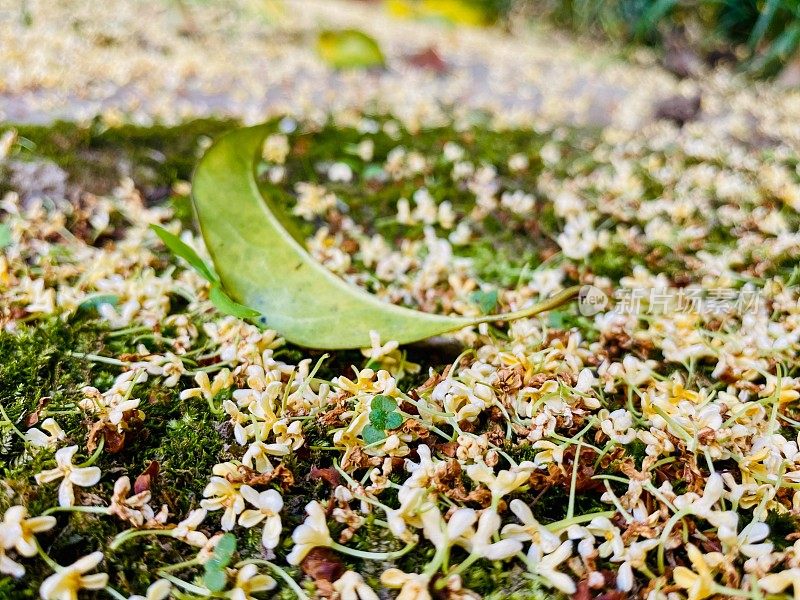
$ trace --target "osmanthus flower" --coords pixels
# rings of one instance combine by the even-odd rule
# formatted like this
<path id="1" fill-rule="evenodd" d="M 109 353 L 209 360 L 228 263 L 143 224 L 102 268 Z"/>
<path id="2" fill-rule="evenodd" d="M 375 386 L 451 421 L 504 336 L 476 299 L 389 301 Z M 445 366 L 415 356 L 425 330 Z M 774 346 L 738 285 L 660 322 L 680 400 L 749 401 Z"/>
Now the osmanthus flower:
<path id="1" fill-rule="evenodd" d="M 58 450 L 55 454 L 56 468 L 43 471 L 35 476 L 37 483 L 48 483 L 61 479 L 58 495 L 60 506 L 64 507 L 73 506 L 75 499 L 73 486 L 88 487 L 95 485 L 101 477 L 101 470 L 96 466 L 82 467 L 73 465 L 72 460 L 79 447 L 75 445 Z"/>
<path id="2" fill-rule="evenodd" d="M 28 517 L 27 510 L 24 506 L 16 505 L 8 508 L 0 525 L 0 542 L 4 549 L 14 549 L 21 555 L 27 557 L 35 556 L 37 552 L 37 545 L 35 534 L 48 531 L 56 525 L 56 517 L 50 516 Z"/>
<path id="3" fill-rule="evenodd" d="M 724 481 L 721 475 L 715 472 L 710 474 L 706 482 L 702 496 L 692 492 L 687 493 L 677 497 L 673 501 L 674 505 L 680 509 L 685 509 L 693 514 L 704 518 L 708 518 L 723 495 L 724 489 Z"/>
<path id="4" fill-rule="evenodd" d="M 557 549 L 561 542 L 559 537 L 542 525 L 535 519 L 529 506 L 523 501 L 519 499 L 513 499 L 509 506 L 514 515 L 520 520 L 521 524 L 510 523 L 502 527 L 502 536 L 507 539 L 517 540 L 523 542 L 531 542 L 537 546 L 542 554 L 548 554 Z"/>
<path id="5" fill-rule="evenodd" d="M 280 513 L 283 507 L 283 500 L 280 494 L 273 488 L 260 493 L 249 485 L 243 485 L 240 489 L 241 496 L 256 509 L 244 509 L 239 518 L 239 525 L 250 529 L 263 521 L 264 525 L 262 537 L 262 543 L 265 548 L 272 549 L 276 547 L 279 541 L 281 530 L 281 522 Z"/>
<path id="6" fill-rule="evenodd" d="M 791 586 L 793 590 L 793 596 L 795 600 L 800 599 L 800 567 L 793 567 L 780 572 L 768 574 L 758 579 L 758 585 L 765 591 L 770 594 L 779 594 Z"/>
<path id="7" fill-rule="evenodd" d="M 148 489 L 129 497 L 131 490 L 131 484 L 128 476 L 122 476 L 115 482 L 114 489 L 108 509 L 109 514 L 115 515 L 124 521 L 128 521 L 135 526 L 140 527 L 146 519 L 152 518 L 153 512 L 147 503 L 150 501 L 151 493 Z"/>
<path id="8" fill-rule="evenodd" d="M 622 554 L 612 558 L 612 562 L 622 560 L 617 572 L 616 583 L 618 589 L 622 591 L 632 591 L 634 582 L 634 569 L 646 568 L 647 554 L 659 545 L 660 541 L 656 538 L 634 542 L 626 546 Z"/>
<path id="9" fill-rule="evenodd" d="M 458 380 L 446 378 L 435 386 L 429 397 L 443 408 L 444 412 L 453 415 L 456 421 L 474 421 L 482 411 L 490 407 L 495 400 L 488 386 L 472 387 Z M 488 398 L 483 397 L 488 394 L 492 396 Z"/>
<path id="10" fill-rule="evenodd" d="M 235 525 L 237 516 L 245 509 L 245 503 L 238 486 L 230 481 L 225 477 L 216 475 L 211 477 L 209 482 L 203 491 L 204 499 L 200 501 L 201 507 L 209 511 L 224 510 L 221 520 L 221 526 L 224 531 L 230 531 Z"/>
<path id="11" fill-rule="evenodd" d="M 422 524 L 418 514 L 429 497 L 427 489 L 423 487 L 415 487 L 404 484 L 398 492 L 399 508 L 395 509 L 388 508 L 384 509 L 389 530 L 398 538 L 408 543 L 416 540 L 417 536 L 409 529 L 409 525 L 421 528 Z"/>
<path id="12" fill-rule="evenodd" d="M 283 164 L 290 151 L 290 147 L 288 139 L 285 135 L 279 134 L 274 134 L 267 137 L 264 142 L 262 149 L 262 156 L 265 161 L 276 164 Z"/>
<path id="13" fill-rule="evenodd" d="M 439 550 L 453 544 L 469 531 L 477 519 L 477 512 L 471 508 L 461 508 L 454 511 L 446 524 L 438 507 L 432 503 L 428 503 L 420 509 L 420 515 L 423 527 L 423 532 L 426 538 Z"/>
<path id="14" fill-rule="evenodd" d="M 207 509 L 201 508 L 190 512 L 185 519 L 178 523 L 176 527 L 171 530 L 173 537 L 180 539 L 195 547 L 203 547 L 209 542 L 208 537 L 197 529 L 205 519 L 207 515 Z"/>
<path id="15" fill-rule="evenodd" d="M 289 421 L 286 417 L 276 422 L 273 427 L 273 433 L 275 437 L 275 444 L 284 445 L 291 452 L 298 450 L 303 445 L 304 441 L 302 422 L 298 420 Z"/>
<path id="16" fill-rule="evenodd" d="M 66 434 L 54 419 L 49 417 L 42 422 L 39 429 L 35 427 L 28 429 L 25 433 L 26 441 L 37 448 L 43 448 L 52 449 L 56 447 L 58 443 L 66 438 Z"/>
<path id="17" fill-rule="evenodd" d="M 333 590 L 338 593 L 340 600 L 378 600 L 378 596 L 372 588 L 364 582 L 363 577 L 359 574 L 353 571 L 346 571 L 340 578 L 333 582 Z"/>
<path id="18" fill-rule="evenodd" d="M 769 534 L 770 528 L 766 523 L 754 520 L 748 524 L 737 534 L 738 515 L 730 511 L 725 511 L 736 516 L 735 521 L 732 517 L 729 524 L 725 523 L 718 526 L 717 536 L 722 543 L 723 552 L 727 554 L 742 554 L 750 558 L 756 558 L 766 556 L 772 553 L 774 545 L 770 542 L 763 542 Z"/>
<path id="19" fill-rule="evenodd" d="M 631 443 L 638 433 L 633 427 L 633 419 L 631 414 L 626 409 L 622 408 L 609 413 L 607 410 L 603 410 L 597 415 L 601 422 L 601 430 L 613 441 L 623 445 Z"/>
<path id="20" fill-rule="evenodd" d="M 533 449 L 540 450 L 534 457 L 533 464 L 538 468 L 544 468 L 551 463 L 562 464 L 564 457 L 565 446 L 557 444 L 548 440 L 540 440 L 533 443 Z"/>
<path id="21" fill-rule="evenodd" d="M 343 375 L 338 376 L 332 380 L 332 384 L 338 389 L 346 391 L 355 396 L 361 393 L 370 393 L 374 394 L 381 393 L 390 395 L 396 385 L 396 383 L 387 371 L 380 371 L 376 382 L 376 373 L 372 368 L 367 368 L 360 370 L 354 368 L 355 376 L 355 380 L 351 380 Z M 382 378 L 380 374 L 386 374 Z"/>
<path id="22" fill-rule="evenodd" d="M 691 569 L 684 566 L 677 566 L 673 571 L 673 578 L 677 586 L 687 591 L 688 600 L 701 600 L 715 594 L 717 588 L 713 570 L 723 561 L 723 556 L 719 553 L 711 553 L 704 555 L 694 544 L 687 544 L 687 551 L 691 564 Z"/>
<path id="23" fill-rule="evenodd" d="M 182 390 L 180 394 L 180 399 L 184 400 L 192 398 L 201 397 L 208 401 L 213 400 L 222 390 L 230 388 L 233 384 L 233 379 L 229 369 L 222 369 L 214 376 L 213 383 L 209 378 L 208 374 L 204 371 L 198 372 L 194 378 L 199 387 Z"/>
<path id="24" fill-rule="evenodd" d="M 722 476 L 728 491 L 723 492 L 723 497 L 735 505 L 744 509 L 750 509 L 758 506 L 766 502 L 765 498 L 771 497 L 774 491 L 774 486 L 766 483 L 747 482 L 737 483 L 734 477 L 731 473 L 724 473 Z"/>
<path id="25" fill-rule="evenodd" d="M 10 541 L 6 543 L 6 528 L 0 524 L 0 573 L 17 578 L 23 577 L 25 573 L 25 567 L 6 555 L 6 551 L 10 546 Z M 8 548 L 6 546 L 8 543 Z"/>
<path id="26" fill-rule="evenodd" d="M 426 574 L 406 573 L 396 568 L 390 568 L 382 573 L 380 579 L 385 586 L 392 589 L 401 589 L 395 600 L 431 600 L 432 597 L 429 590 L 430 580 L 430 576 Z"/>
<path id="27" fill-rule="evenodd" d="M 537 468 L 533 461 L 525 461 L 506 470 L 501 470 L 495 475 L 493 469 L 481 461 L 465 467 L 466 474 L 474 481 L 486 485 L 492 494 L 493 503 L 497 501 L 506 495 L 515 491 L 527 482 L 531 474 Z"/>
<path id="28" fill-rule="evenodd" d="M 149 354 L 144 346 L 140 346 L 141 353 L 146 355 L 143 358 L 132 365 L 133 367 L 146 370 L 149 375 L 163 377 L 162 385 L 171 388 L 176 386 L 186 371 L 183 361 L 173 353 L 169 352 L 163 355 L 155 354 Z"/>
<path id="29" fill-rule="evenodd" d="M 278 583 L 270 576 L 265 574 L 259 574 L 257 566 L 253 564 L 246 564 L 237 570 L 233 586 L 225 595 L 231 600 L 256 600 L 253 594 L 274 589 Z"/>
<path id="30" fill-rule="evenodd" d="M 396 341 L 391 340 L 381 345 L 380 334 L 376 331 L 372 329 L 369 333 L 371 348 L 366 348 L 361 350 L 362 355 L 371 361 L 378 361 L 398 349 L 399 343 Z"/>
<path id="31" fill-rule="evenodd" d="M 328 527 L 326 515 L 322 505 L 316 501 L 310 501 L 305 508 L 307 516 L 304 522 L 295 529 L 292 535 L 292 539 L 295 544 L 287 558 L 287 562 L 292 565 L 298 565 L 313 547 L 330 547 L 333 543 Z"/>
<path id="32" fill-rule="evenodd" d="M 308 221 L 313 220 L 316 216 L 325 214 L 331 209 L 335 207 L 337 199 L 335 195 L 331 193 L 323 186 L 305 182 L 299 182 L 294 186 L 297 193 L 297 202 L 293 210 L 293 214 L 297 215 Z"/>
<path id="33" fill-rule="evenodd" d="M 417 448 L 417 454 L 419 461 L 416 463 L 409 459 L 404 460 L 405 469 L 412 475 L 403 485 L 405 487 L 415 487 L 424 488 L 428 486 L 431 478 L 435 477 L 437 470 L 439 461 L 434 462 L 429 446 L 425 444 L 420 444 Z"/>
<path id="34" fill-rule="evenodd" d="M 533 574 L 543 579 L 545 583 L 553 587 L 566 594 L 574 594 L 576 590 L 576 586 L 573 580 L 567 575 L 558 570 L 559 565 L 560 565 L 571 557 L 572 553 L 572 541 L 565 541 L 554 552 L 544 555 L 540 555 L 535 545 L 532 545 L 527 556 L 528 570 Z"/>
<path id="35" fill-rule="evenodd" d="M 486 509 L 481 514 L 478 520 L 477 529 L 473 532 L 471 527 L 460 536 L 458 543 L 466 547 L 472 555 L 491 560 L 505 560 L 521 552 L 523 546 L 520 541 L 512 539 L 502 539 L 498 541 L 493 541 L 494 537 L 499 531 L 501 520 L 496 511 L 492 509 Z"/>
<path id="36" fill-rule="evenodd" d="M 79 590 L 97 590 L 102 589 L 108 584 L 108 577 L 107 573 L 86 574 L 98 566 L 103 559 L 103 554 L 99 550 L 81 558 L 69 566 L 59 568 L 55 573 L 44 580 L 40 587 L 40 595 L 43 600 L 77 600 Z"/>
<path id="37" fill-rule="evenodd" d="M 351 452 L 357 447 L 363 445 L 363 441 L 360 437 L 362 432 L 369 422 L 369 411 L 363 410 L 353 416 L 350 422 L 345 428 L 335 431 L 333 437 L 333 443 L 337 446 L 343 446 L 346 452 L 342 458 L 342 463 L 346 462 Z"/>
<path id="38" fill-rule="evenodd" d="M 273 470 L 273 466 L 269 457 L 280 456 L 287 456 L 290 452 L 289 448 L 284 444 L 277 443 L 269 444 L 259 441 L 250 444 L 242 459 L 242 464 L 255 470 L 260 473 L 266 473 Z"/>
<path id="39" fill-rule="evenodd" d="M 160 579 L 150 585 L 147 589 L 145 595 L 131 595 L 128 600 L 167 600 L 172 590 L 172 585 L 168 580 Z"/>

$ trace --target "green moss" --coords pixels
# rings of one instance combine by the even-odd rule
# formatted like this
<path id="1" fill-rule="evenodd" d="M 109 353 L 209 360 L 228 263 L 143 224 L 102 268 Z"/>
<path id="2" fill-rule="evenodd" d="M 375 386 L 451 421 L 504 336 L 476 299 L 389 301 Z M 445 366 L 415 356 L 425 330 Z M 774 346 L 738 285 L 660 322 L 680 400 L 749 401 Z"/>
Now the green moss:
<path id="1" fill-rule="evenodd" d="M 103 480 L 91 490 L 90 504 L 108 501 L 116 477 L 128 474 L 133 481 L 153 460 L 160 464 L 160 473 L 151 487 L 154 507 L 166 504 L 172 514 L 180 518 L 197 506 L 212 466 L 221 459 L 224 442 L 218 430 L 218 421 L 203 401 L 179 401 L 177 392 L 151 381 L 135 388 L 146 418 L 142 426 L 130 434 L 122 451 L 116 454 L 103 453 L 96 464 L 103 470 Z M 0 332 L 0 401 L 12 420 L 19 424 L 36 410 L 42 397 L 50 398 L 39 420 L 51 413 L 68 435 L 66 443 L 78 445 L 80 461 L 87 457 L 85 443 L 88 423 L 75 408 L 83 385 L 90 383 L 107 387 L 119 373 L 119 369 L 73 357 L 71 352 L 102 354 L 107 351 L 102 330 L 90 322 L 53 319 L 15 333 Z M 7 428 L 3 430 L 4 451 L 0 460 L 0 473 L 15 494 L 0 496 L 0 511 L 21 500 L 32 514 L 37 514 L 56 504 L 57 484 L 36 485 L 32 477 L 42 469 L 53 467 L 52 453 L 25 451 L 21 440 Z M 144 589 L 153 577 L 151 566 L 185 560 L 191 556 L 191 548 L 159 538 L 138 538 L 117 552 L 109 554 L 107 566 L 119 590 L 130 593 Z M 103 548 L 126 526 L 113 518 L 82 514 L 58 514 L 59 525 L 52 532 L 39 537 L 45 549 L 59 564 L 67 564 L 91 550 Z M 50 574 L 42 561 L 25 561 L 29 576 L 19 582 L 3 580 L 0 596 L 8 589 L 11 597 L 26 597 L 34 583 Z M 117 350 L 135 347 L 135 340 L 123 336 L 113 340 Z"/>
<path id="2" fill-rule="evenodd" d="M 202 150 L 200 140 L 205 137 L 212 138 L 236 125 L 235 121 L 226 120 L 198 119 L 174 127 L 159 125 L 146 127 L 131 125 L 109 128 L 97 120 L 87 127 L 65 121 L 46 125 L 14 125 L 24 144 L 20 157 L 52 160 L 68 173 L 72 182 L 87 190 L 97 193 L 107 192 L 117 185 L 122 174 L 129 172 L 137 186 L 155 199 L 162 199 L 169 196 L 169 187 L 177 180 L 188 180 Z"/>
<path id="3" fill-rule="evenodd" d="M 768 541 L 772 542 L 776 551 L 782 551 L 791 546 L 793 543 L 787 536 L 794 535 L 800 530 L 800 519 L 788 513 L 779 513 L 775 511 L 770 511 L 765 521 L 768 526 L 770 531 Z"/>

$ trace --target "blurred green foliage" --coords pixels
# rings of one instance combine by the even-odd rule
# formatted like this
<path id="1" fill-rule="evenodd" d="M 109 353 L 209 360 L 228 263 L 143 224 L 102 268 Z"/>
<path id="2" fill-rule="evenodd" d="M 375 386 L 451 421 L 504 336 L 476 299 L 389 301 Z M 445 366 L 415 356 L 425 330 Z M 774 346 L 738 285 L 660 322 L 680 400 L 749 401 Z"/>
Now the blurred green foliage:
<path id="1" fill-rule="evenodd" d="M 543 17 L 561 26 L 624 43 L 662 44 L 669 33 L 684 28 L 692 30 L 702 50 L 733 47 L 744 69 L 755 75 L 768 76 L 776 74 L 796 53 L 800 44 L 800 0 L 536 0 L 517 0 L 530 16 Z"/>

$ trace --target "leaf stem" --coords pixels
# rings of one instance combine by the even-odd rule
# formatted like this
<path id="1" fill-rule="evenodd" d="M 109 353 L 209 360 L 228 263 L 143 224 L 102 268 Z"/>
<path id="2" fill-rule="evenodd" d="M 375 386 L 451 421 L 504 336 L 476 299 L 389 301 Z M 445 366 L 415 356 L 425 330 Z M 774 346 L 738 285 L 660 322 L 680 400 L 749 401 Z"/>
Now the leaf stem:
<path id="1" fill-rule="evenodd" d="M 558 308 L 578 295 L 582 286 L 572 286 L 547 299 L 527 308 L 511 312 L 485 316 L 474 319 L 474 324 L 502 321 L 510 321 L 529 317 Z"/>

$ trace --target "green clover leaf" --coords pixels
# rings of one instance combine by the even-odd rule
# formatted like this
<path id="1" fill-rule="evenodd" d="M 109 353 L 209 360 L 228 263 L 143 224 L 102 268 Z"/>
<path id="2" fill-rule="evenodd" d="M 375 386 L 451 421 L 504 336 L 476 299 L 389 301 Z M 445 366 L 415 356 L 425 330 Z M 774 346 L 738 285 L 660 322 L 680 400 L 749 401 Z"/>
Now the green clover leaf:
<path id="1" fill-rule="evenodd" d="M 389 413 L 397 409 L 397 405 L 396 401 L 392 398 L 385 395 L 379 394 L 374 397 L 372 401 L 371 406 L 372 410 L 379 410 L 384 412 Z"/>
<path id="2" fill-rule="evenodd" d="M 204 565 L 204 574 L 203 581 L 205 586 L 212 592 L 218 592 L 225 588 L 228 579 L 226 568 L 230 562 L 236 550 L 236 539 L 234 535 L 230 533 L 226 533 L 220 539 L 215 548 L 212 556 Z"/>
<path id="3" fill-rule="evenodd" d="M 373 444 L 381 441 L 386 438 L 385 432 L 383 430 L 375 428 L 373 425 L 367 424 L 362 431 L 362 436 L 367 444 Z"/>
<path id="4" fill-rule="evenodd" d="M 404 419 L 398 412 L 391 412 L 387 417 L 385 423 L 385 429 L 389 430 L 392 429 L 396 429 L 403 425 Z"/>
<path id="5" fill-rule="evenodd" d="M 388 415 L 384 411 L 373 409 L 369 414 L 369 419 L 370 423 L 374 428 L 382 431 L 386 429 L 386 423 Z"/>

